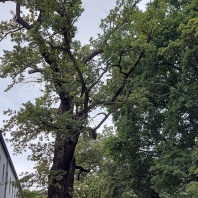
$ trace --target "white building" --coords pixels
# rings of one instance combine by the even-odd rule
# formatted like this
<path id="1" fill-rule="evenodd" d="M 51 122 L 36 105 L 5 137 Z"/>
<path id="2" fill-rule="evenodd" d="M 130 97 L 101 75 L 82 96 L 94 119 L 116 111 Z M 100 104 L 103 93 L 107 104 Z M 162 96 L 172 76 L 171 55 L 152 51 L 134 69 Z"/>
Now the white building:
<path id="1" fill-rule="evenodd" d="M 19 198 L 19 191 L 15 184 L 16 179 L 18 179 L 17 176 L 14 166 L 11 159 L 7 148 L 2 135 L 0 132 L 0 198 Z"/>

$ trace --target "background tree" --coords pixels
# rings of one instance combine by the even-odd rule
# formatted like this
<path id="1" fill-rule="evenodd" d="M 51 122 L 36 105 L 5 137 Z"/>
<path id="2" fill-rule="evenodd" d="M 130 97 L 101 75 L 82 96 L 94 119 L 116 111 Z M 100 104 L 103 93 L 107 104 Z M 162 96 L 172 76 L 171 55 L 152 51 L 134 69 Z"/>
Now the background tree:
<path id="1" fill-rule="evenodd" d="M 79 159 L 78 163 L 80 163 L 90 171 L 88 172 L 77 172 L 75 184 L 74 197 L 78 197 L 80 198 L 87 197 L 85 198 L 98 197 L 104 198 L 107 197 L 132 197 L 136 198 L 137 197 L 131 188 L 129 184 L 128 178 L 131 176 L 127 170 L 126 164 L 122 160 L 122 165 L 118 166 L 117 162 L 114 158 L 110 156 L 105 145 L 106 140 L 114 136 L 114 129 L 110 127 L 105 127 L 102 134 L 98 135 L 96 142 L 92 143 L 84 138 L 82 139 L 80 138 L 76 155 L 77 159 Z M 84 149 L 85 145 L 87 149 Z M 128 186 L 128 189 L 125 187 Z"/>
<path id="2" fill-rule="evenodd" d="M 152 46 L 149 56 L 145 56 L 144 60 L 141 65 L 135 72 L 132 80 L 138 83 L 131 83 L 132 90 L 136 90 L 133 98 L 136 102 L 126 103 L 119 112 L 114 113 L 114 118 L 117 129 L 117 136 L 109 138 L 106 146 L 120 171 L 125 163 L 127 174 L 125 177 L 122 171 L 116 178 L 122 180 L 122 190 L 126 192 L 129 187 L 139 197 L 196 197 L 197 177 L 197 157 L 195 157 L 197 150 L 197 112 L 197 99 L 196 95 L 198 86 L 197 79 L 197 70 L 198 66 L 197 55 L 197 1 L 154 1 L 141 16 L 139 22 L 140 31 L 150 35 Z M 117 190 L 120 186 L 120 183 L 116 183 Z"/>

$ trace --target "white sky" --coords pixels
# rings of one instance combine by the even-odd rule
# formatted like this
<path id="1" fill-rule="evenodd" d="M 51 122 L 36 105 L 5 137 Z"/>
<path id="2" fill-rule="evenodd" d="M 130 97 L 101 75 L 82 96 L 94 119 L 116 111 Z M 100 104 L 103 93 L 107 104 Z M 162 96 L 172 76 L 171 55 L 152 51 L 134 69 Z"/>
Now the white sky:
<path id="1" fill-rule="evenodd" d="M 78 33 L 77 37 L 83 44 L 87 43 L 90 37 L 96 37 L 98 32 L 100 32 L 99 28 L 100 20 L 105 17 L 110 9 L 114 7 L 116 0 L 83 0 L 83 6 L 85 10 L 80 19 L 78 23 Z M 32 99 L 38 96 L 40 92 L 39 90 L 39 86 L 17 86 L 8 92 L 4 92 L 5 88 L 9 83 L 9 79 L 0 79 L 0 128 L 3 123 L 3 120 L 7 118 L 2 113 L 9 108 L 16 110 L 20 108 L 22 103 Z M 12 160 L 18 175 L 22 172 L 32 170 L 32 163 L 27 160 L 27 156 L 25 153 L 22 155 L 13 156 L 13 148 L 8 144 L 8 149 L 10 153 Z M 10 10 L 15 8 L 12 6 L 15 4 L 8 2 L 4 3 L 0 3 L 0 21 L 8 19 L 13 16 L 10 15 Z M 8 50 L 12 48 L 12 44 L 10 42 L 8 38 L 0 42 L 0 56 L 2 56 L 4 50 Z M 149 0 L 142 0 L 139 5 L 143 9 L 145 5 Z"/>

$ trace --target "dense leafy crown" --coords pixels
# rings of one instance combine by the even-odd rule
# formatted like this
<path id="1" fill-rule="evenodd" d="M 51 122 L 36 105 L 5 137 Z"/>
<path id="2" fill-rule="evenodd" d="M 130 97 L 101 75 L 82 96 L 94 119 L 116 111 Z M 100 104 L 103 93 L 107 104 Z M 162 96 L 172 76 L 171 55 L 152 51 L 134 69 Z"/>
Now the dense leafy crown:
<path id="1" fill-rule="evenodd" d="M 76 22 L 83 11 L 80 0 L 62 0 L 26 1 L 17 1 L 14 19 L 0 23 L 1 30 L 0 35 L 2 40 L 8 33 L 14 44 L 13 51 L 4 51 L 4 55 L 1 59 L 0 75 L 4 78 L 11 77 L 12 83 L 8 88 L 8 90 L 18 83 L 42 83 L 42 96 L 24 104 L 22 108 L 17 112 L 10 110 L 6 111 L 11 117 L 4 125 L 3 132 L 11 132 L 16 151 L 20 152 L 26 148 L 32 149 L 30 159 L 37 162 L 36 166 L 37 170 L 35 174 L 40 185 L 45 185 L 48 181 L 47 177 L 54 152 L 64 142 L 65 148 L 70 142 L 78 143 L 75 152 L 76 162 L 86 167 L 85 174 L 90 171 L 88 177 L 80 177 L 80 173 L 76 175 L 76 183 L 78 187 L 75 190 L 75 197 L 168 197 L 196 197 L 197 177 L 197 148 L 198 100 L 196 96 L 198 89 L 198 42 L 198 5 L 196 0 L 173 1 L 169 0 L 155 0 L 148 3 L 145 11 L 141 11 L 137 6 L 140 1 L 124 0 L 117 1 L 115 8 L 111 10 L 107 17 L 101 21 L 102 34 L 95 40 L 91 39 L 88 45 L 82 45 L 75 37 L 77 31 Z M 90 141 L 90 137 L 96 139 L 96 131 L 112 113 L 116 129 L 116 134 L 106 127 L 104 135 L 100 134 L 95 142 Z M 32 76 L 31 81 L 27 80 L 28 75 Z M 24 15 L 21 11 L 21 7 L 25 8 Z M 83 167 L 75 166 L 81 171 Z M 100 122 L 95 122 L 98 118 L 100 118 Z M 53 161 L 53 167 L 57 164 Z"/>

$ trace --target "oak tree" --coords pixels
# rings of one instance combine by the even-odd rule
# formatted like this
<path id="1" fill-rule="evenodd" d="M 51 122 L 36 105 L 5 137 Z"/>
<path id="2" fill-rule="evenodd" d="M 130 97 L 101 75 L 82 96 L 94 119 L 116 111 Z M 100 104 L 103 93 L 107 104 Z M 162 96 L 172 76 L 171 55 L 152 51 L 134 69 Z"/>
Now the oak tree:
<path id="1" fill-rule="evenodd" d="M 28 83 L 28 74 L 34 78 L 29 83 L 42 83 L 41 89 L 43 93 L 41 97 L 35 98 L 35 101 L 29 101 L 23 104 L 20 110 L 15 112 L 9 109 L 6 113 L 11 117 L 0 131 L 4 133 L 11 132 L 11 142 L 15 145 L 15 150 L 19 153 L 26 149 L 33 150 L 29 158 L 36 162 L 34 174 L 30 174 L 25 178 L 42 185 L 48 184 L 48 198 L 73 197 L 74 174 L 75 169 L 80 167 L 76 162 L 74 153 L 80 135 L 84 135 L 95 139 L 97 135 L 96 131 L 112 113 L 118 110 L 123 104 L 127 102 L 131 94 L 130 84 L 134 72 L 149 51 L 150 35 L 143 33 L 137 34 L 139 28 L 137 23 L 139 11 L 137 7 L 139 0 L 117 1 L 117 5 L 101 23 L 101 27 L 104 32 L 95 40 L 91 39 L 89 44 L 83 46 L 75 37 L 77 31 L 76 22 L 83 12 L 82 4 L 82 0 L 45 0 L 41 1 L 35 0 L 12 0 L 15 4 L 16 8 L 13 12 L 14 17 L 8 21 L 2 21 L 0 25 L 1 30 L 0 35 L 0 40 L 6 39 L 6 37 L 12 41 L 14 45 L 12 51 L 6 50 L 1 58 L 0 76 L 3 78 L 11 77 L 12 81 L 7 90 L 11 89 L 14 85 L 22 83 Z M 99 117 L 101 121 L 91 126 L 91 122 Z M 1 0 L 0 3 L 7 3 L 7 0 Z"/>

